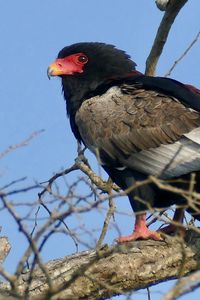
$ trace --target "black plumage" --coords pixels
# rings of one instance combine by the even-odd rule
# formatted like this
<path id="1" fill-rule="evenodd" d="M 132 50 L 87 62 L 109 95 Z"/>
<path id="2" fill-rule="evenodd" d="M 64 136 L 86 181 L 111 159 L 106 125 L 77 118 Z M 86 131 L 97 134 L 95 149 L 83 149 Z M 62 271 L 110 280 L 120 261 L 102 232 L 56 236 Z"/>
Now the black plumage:
<path id="1" fill-rule="evenodd" d="M 124 190 L 133 185 L 136 180 L 144 180 L 149 175 L 154 175 L 162 179 L 173 179 L 182 178 L 183 180 L 172 184 L 178 187 L 188 189 L 191 172 L 196 172 L 196 181 L 195 190 L 200 191 L 199 181 L 200 171 L 200 91 L 193 87 L 185 85 L 173 79 L 146 76 L 135 70 L 136 65 L 125 52 L 117 49 L 113 46 L 101 43 L 80 43 L 63 48 L 58 55 L 58 59 L 49 67 L 48 72 L 50 76 L 61 76 L 63 89 L 72 130 L 76 138 L 87 146 L 100 160 L 102 166 L 114 181 Z M 138 215 L 136 219 L 135 233 L 127 238 L 121 238 L 121 242 L 139 238 L 149 238 L 160 239 L 159 234 L 149 231 L 146 227 L 144 219 L 145 215 L 144 211 L 150 207 L 167 207 L 172 204 L 186 204 L 186 200 L 179 195 L 159 189 L 152 183 L 129 192 L 128 196 L 133 209 Z M 189 212 L 194 214 L 200 220 L 200 214 L 196 214 L 194 209 L 188 208 Z M 137 202 L 136 198 L 143 199 Z"/>

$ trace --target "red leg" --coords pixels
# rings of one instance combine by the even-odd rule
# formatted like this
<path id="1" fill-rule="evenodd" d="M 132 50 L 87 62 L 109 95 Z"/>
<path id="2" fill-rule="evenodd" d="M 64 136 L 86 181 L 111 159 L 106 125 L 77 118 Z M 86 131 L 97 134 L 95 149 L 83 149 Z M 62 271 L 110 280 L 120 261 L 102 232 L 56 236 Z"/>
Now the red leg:
<path id="1" fill-rule="evenodd" d="M 169 225 L 163 228 L 162 227 L 159 231 L 162 233 L 169 234 L 176 232 L 179 229 L 180 232 L 185 232 L 184 228 L 178 226 L 178 224 L 176 225 L 177 224 L 169 224 Z M 182 208 L 177 208 L 175 211 L 174 215 L 173 220 L 174 223 L 179 223 L 182 224 L 183 223 L 184 213 L 184 209 Z"/>
<path id="2" fill-rule="evenodd" d="M 159 233 L 154 231 L 150 231 L 146 225 L 146 213 L 144 213 L 142 214 L 136 215 L 135 228 L 132 234 L 128 236 L 123 236 L 118 239 L 118 243 L 122 243 L 139 239 L 149 239 L 158 240 L 162 240 L 162 239 Z"/>

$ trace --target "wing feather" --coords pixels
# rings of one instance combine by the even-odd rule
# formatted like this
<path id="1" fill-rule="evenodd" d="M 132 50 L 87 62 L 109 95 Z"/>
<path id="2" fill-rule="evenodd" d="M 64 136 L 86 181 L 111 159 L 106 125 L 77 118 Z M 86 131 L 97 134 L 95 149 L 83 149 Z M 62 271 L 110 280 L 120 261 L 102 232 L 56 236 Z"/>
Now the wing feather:
<path id="1" fill-rule="evenodd" d="M 164 145 L 170 145 L 180 140 L 183 135 L 189 133 L 194 129 L 200 127 L 200 114 L 183 105 L 176 99 L 160 92 L 141 89 L 135 89 L 131 86 L 127 93 L 127 84 L 125 89 L 122 87 L 111 87 L 105 94 L 85 100 L 76 114 L 76 123 L 83 141 L 94 153 L 99 152 L 102 163 L 108 165 L 115 167 L 125 166 L 140 169 L 144 171 L 147 164 L 148 166 L 148 156 L 152 159 L 150 163 L 152 168 L 153 159 L 157 165 L 161 164 L 156 160 L 156 156 Z M 161 160 L 166 161 L 164 153 L 171 152 L 170 148 L 162 148 L 159 156 Z M 136 159 L 139 163 L 135 163 Z"/>

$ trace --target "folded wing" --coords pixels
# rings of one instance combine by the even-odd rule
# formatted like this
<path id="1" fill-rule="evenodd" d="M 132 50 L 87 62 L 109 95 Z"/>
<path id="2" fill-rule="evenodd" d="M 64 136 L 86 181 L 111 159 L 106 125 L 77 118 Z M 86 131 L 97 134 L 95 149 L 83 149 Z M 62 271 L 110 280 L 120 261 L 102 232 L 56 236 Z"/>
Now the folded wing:
<path id="1" fill-rule="evenodd" d="M 157 175 L 163 178 L 167 178 L 179 176 L 200 169 L 200 114 L 180 103 L 176 98 L 168 96 L 161 92 L 154 91 L 127 85 L 121 85 L 123 86 L 110 88 L 106 93 L 101 96 L 97 96 L 84 101 L 81 107 L 76 114 L 76 123 L 84 143 L 100 158 L 101 163 L 110 166 L 117 168 L 131 168 L 143 173 Z"/>

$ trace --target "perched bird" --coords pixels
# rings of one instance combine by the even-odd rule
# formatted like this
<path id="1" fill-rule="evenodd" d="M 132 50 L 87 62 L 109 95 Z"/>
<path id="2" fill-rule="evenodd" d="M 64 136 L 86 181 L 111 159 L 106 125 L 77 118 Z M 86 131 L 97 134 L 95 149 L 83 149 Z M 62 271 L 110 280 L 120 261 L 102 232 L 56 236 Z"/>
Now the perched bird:
<path id="1" fill-rule="evenodd" d="M 191 173 L 195 172 L 195 179 L 194 190 L 200 193 L 200 91 L 195 87 L 183 84 L 175 80 L 162 77 L 154 77 L 146 76 L 135 70 L 136 65 L 125 52 L 107 44 L 94 42 L 87 43 L 83 42 L 67 46 L 60 51 L 57 58 L 48 68 L 48 76 L 60 76 L 68 113 L 72 130 L 77 140 L 84 143 L 98 158 L 102 166 L 116 184 L 126 191 L 136 216 L 134 231 L 131 235 L 118 238 L 120 243 L 132 240 L 151 238 L 155 240 L 161 240 L 160 232 L 150 231 L 146 224 L 146 211 L 150 208 L 164 208 L 174 204 L 187 205 L 187 199 L 178 193 L 160 189 L 153 183 L 139 186 L 130 190 L 136 181 L 144 181 L 150 174 L 167 181 L 174 179 L 171 185 L 189 190 Z M 195 218 L 200 219 L 199 204 L 186 208 Z M 174 221 L 181 221 L 183 217 L 183 210 L 179 208 L 175 211 Z M 164 232 L 171 232 L 173 226 L 169 225 Z"/>

